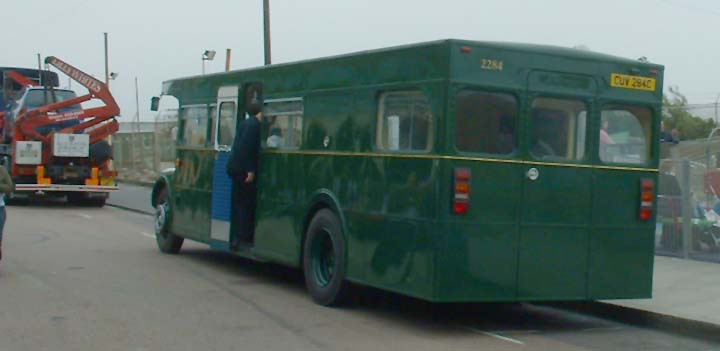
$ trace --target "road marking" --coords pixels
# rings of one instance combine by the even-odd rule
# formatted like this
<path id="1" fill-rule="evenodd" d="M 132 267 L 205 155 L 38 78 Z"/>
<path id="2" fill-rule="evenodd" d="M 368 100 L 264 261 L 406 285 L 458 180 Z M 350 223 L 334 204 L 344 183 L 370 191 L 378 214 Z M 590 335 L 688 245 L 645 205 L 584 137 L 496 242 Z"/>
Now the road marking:
<path id="1" fill-rule="evenodd" d="M 90 220 L 91 218 L 92 220 L 92 216 L 89 215 L 84 213 L 76 213 L 77 216 Z"/>
<path id="2" fill-rule="evenodd" d="M 481 330 L 477 329 L 471 327 L 461 326 L 461 328 L 477 333 L 492 337 L 501 340 L 509 342 L 520 345 L 525 345 L 525 343 L 521 341 L 508 337 L 504 336 L 491 332 Z"/>
<path id="3" fill-rule="evenodd" d="M 155 235 L 153 235 L 149 233 L 145 232 L 141 232 L 140 234 L 146 237 L 151 239 L 155 239 Z"/>

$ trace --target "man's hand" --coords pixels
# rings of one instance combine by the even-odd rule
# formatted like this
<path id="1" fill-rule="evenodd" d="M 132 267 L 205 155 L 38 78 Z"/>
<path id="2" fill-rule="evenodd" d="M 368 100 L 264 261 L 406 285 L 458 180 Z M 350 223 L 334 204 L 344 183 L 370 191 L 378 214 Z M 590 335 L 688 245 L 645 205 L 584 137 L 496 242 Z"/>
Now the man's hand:
<path id="1" fill-rule="evenodd" d="M 253 172 L 248 172 L 247 175 L 246 180 L 245 178 L 245 183 L 252 183 L 254 181 L 255 177 L 255 173 Z"/>

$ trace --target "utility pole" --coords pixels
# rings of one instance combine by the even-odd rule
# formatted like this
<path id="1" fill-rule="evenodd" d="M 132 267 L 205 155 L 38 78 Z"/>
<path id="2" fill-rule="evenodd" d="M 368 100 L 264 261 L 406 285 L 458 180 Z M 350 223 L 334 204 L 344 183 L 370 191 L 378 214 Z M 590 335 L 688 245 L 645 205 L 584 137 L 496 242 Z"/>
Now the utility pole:
<path id="1" fill-rule="evenodd" d="M 109 73 L 108 52 L 108 33 L 104 31 L 104 54 L 105 74 L 105 82 L 109 89 Z"/>
<path id="2" fill-rule="evenodd" d="M 132 154 L 133 162 L 132 160 L 133 167 L 137 167 L 137 159 L 138 161 L 137 151 L 140 151 L 136 136 L 140 136 L 140 141 L 142 141 L 142 137 L 140 134 L 140 122 L 139 115 L 140 117 L 139 106 L 139 98 L 138 79 L 139 78 L 135 77 L 135 92 L 136 106 L 135 125 L 135 129 L 136 133 L 133 134 L 133 138 L 131 145 L 133 145 L 132 151 L 133 155 Z"/>
<path id="3" fill-rule="evenodd" d="M 719 93 L 716 98 L 716 100 L 714 106 L 714 116 L 716 127 L 718 126 L 718 103 L 720 100 L 720 93 Z"/>
<path id="4" fill-rule="evenodd" d="M 264 18 L 264 47 L 265 65 L 271 65 L 271 50 L 270 27 L 270 17 L 269 0 L 263 0 Z"/>
<path id="5" fill-rule="evenodd" d="M 37 54 L 38 70 L 40 71 L 39 74 L 39 83 L 42 87 L 43 83 L 43 75 L 41 61 L 41 55 L 42 54 L 38 53 Z"/>

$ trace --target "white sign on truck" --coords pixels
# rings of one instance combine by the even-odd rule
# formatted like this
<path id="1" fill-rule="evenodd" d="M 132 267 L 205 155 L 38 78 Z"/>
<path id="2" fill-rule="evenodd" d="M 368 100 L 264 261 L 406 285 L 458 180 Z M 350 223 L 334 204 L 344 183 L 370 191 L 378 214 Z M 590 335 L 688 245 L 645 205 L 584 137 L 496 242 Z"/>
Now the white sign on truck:
<path id="1" fill-rule="evenodd" d="M 89 157 L 89 134 L 58 134 L 53 135 L 53 155 L 61 157 Z"/>
<path id="2" fill-rule="evenodd" d="M 37 165 L 42 163 L 42 142 L 38 141 L 18 141 L 15 146 L 15 163 L 22 165 Z"/>

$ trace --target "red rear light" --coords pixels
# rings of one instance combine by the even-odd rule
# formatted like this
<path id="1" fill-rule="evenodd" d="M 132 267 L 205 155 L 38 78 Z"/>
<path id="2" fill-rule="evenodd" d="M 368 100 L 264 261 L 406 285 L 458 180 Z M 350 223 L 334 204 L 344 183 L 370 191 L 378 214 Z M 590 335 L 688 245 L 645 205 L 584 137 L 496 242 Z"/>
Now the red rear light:
<path id="1" fill-rule="evenodd" d="M 641 193 L 640 197 L 639 218 L 643 221 L 647 221 L 653 218 L 653 205 L 655 197 L 654 188 L 655 185 L 653 179 L 641 179 Z"/>
<path id="2" fill-rule="evenodd" d="M 640 219 L 644 221 L 650 220 L 651 219 L 653 214 L 651 209 L 641 209 L 640 212 Z"/>
<path id="3" fill-rule="evenodd" d="M 470 200 L 470 189 L 471 171 L 466 168 L 458 168 L 454 170 L 454 179 L 453 210 L 455 214 L 464 214 L 468 212 Z"/>
<path id="4" fill-rule="evenodd" d="M 469 204 L 466 202 L 455 202 L 454 205 L 454 212 L 457 214 L 463 214 L 467 213 L 469 208 Z"/>

